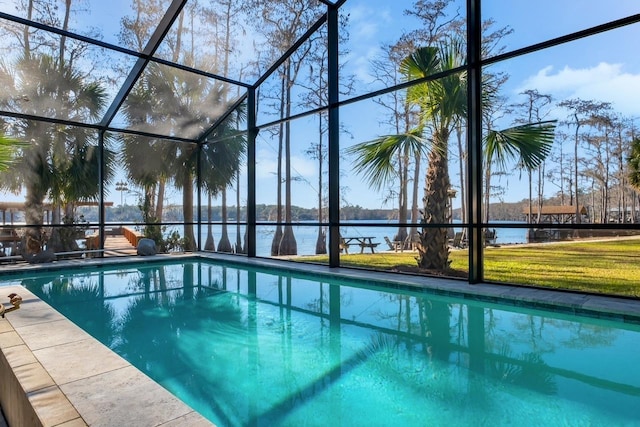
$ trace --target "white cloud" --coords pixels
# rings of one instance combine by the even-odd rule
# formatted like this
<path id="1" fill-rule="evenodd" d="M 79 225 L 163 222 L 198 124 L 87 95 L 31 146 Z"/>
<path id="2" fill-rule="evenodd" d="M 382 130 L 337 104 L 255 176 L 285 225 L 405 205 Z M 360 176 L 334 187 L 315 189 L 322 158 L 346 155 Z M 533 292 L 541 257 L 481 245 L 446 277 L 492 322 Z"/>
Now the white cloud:
<path id="1" fill-rule="evenodd" d="M 349 63 L 349 71 L 354 74 L 355 78 L 362 83 L 371 83 L 374 79 L 371 72 L 371 65 L 372 61 L 379 57 L 381 50 L 375 46 L 370 46 L 367 50 L 364 49 L 356 53 L 351 53 L 344 60 Z"/>
<path id="2" fill-rule="evenodd" d="M 380 7 L 373 8 L 364 4 L 360 4 L 346 9 L 349 15 L 349 28 L 350 38 L 361 42 L 364 40 L 377 40 L 380 33 L 380 27 L 384 27 L 388 23 L 392 21 L 391 15 L 389 11 Z"/>
<path id="3" fill-rule="evenodd" d="M 594 67 L 575 69 L 568 66 L 556 71 L 550 66 L 544 68 L 526 79 L 522 85 L 516 89 L 516 94 L 528 89 L 537 89 L 540 93 L 551 94 L 558 101 L 565 99 L 576 98 L 606 102 L 610 102 L 615 110 L 625 115 L 635 116 L 640 114 L 640 103 L 636 100 L 640 99 L 640 74 L 634 74 L 624 71 L 624 64 L 613 64 L 602 62 Z"/>
<path id="4" fill-rule="evenodd" d="M 350 36 L 358 40 L 370 40 L 375 37 L 378 32 L 379 25 L 377 21 L 369 21 L 363 20 L 359 22 L 356 22 L 357 26 L 354 26 L 350 33 Z"/>
<path id="5" fill-rule="evenodd" d="M 361 83 L 370 83 L 374 80 L 371 74 L 371 61 L 378 57 L 381 51 L 380 44 L 386 40 L 381 40 L 381 34 L 386 34 L 389 26 L 394 22 L 390 11 L 377 3 L 375 8 L 365 4 L 354 5 L 345 10 L 349 13 L 349 21 L 348 25 L 349 39 L 348 46 L 349 54 L 341 60 L 349 63 L 349 72 L 353 74 Z"/>
<path id="6" fill-rule="evenodd" d="M 312 177 L 317 176 L 318 166 L 317 161 L 311 158 L 297 156 L 293 155 L 291 160 L 292 174 L 301 178 L 307 179 Z"/>

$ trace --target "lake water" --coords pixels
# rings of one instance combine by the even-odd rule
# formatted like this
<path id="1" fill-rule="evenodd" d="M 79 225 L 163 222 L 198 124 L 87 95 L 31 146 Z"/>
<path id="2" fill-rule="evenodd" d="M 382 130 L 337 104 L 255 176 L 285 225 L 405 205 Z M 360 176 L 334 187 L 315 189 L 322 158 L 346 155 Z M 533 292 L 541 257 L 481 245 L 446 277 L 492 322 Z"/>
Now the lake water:
<path id="1" fill-rule="evenodd" d="M 384 239 L 386 235 L 391 241 L 398 231 L 398 225 L 388 221 L 378 221 L 375 227 L 371 226 L 341 226 L 341 236 L 372 237 L 373 242 L 380 243 L 377 249 L 384 250 L 389 249 Z M 318 227 L 300 225 L 293 228 L 299 255 L 314 254 L 318 233 Z M 500 223 L 496 222 L 497 239 L 495 244 L 508 244 L 527 243 L 527 228 L 498 228 Z M 270 257 L 272 243 L 276 228 L 272 226 L 258 226 L 257 233 L 256 255 Z M 227 229 L 228 237 L 232 245 L 235 245 L 237 236 L 237 228 L 235 224 L 228 224 Z M 212 229 L 214 241 L 216 248 L 222 235 L 221 225 L 213 224 Z M 202 247 L 207 238 L 207 226 L 202 226 Z M 244 235 L 245 226 L 240 226 L 240 236 Z M 182 235 L 183 231 L 181 227 L 177 227 L 178 232 Z M 365 221 L 371 225 L 377 221 Z M 455 231 L 462 231 L 462 229 L 453 227 Z"/>

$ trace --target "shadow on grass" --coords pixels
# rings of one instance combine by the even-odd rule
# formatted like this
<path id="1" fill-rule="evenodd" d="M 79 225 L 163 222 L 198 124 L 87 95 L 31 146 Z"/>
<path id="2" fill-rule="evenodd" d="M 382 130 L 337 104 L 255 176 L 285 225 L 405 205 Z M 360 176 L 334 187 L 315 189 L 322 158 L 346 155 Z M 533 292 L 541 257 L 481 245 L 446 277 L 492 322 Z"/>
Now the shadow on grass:
<path id="1" fill-rule="evenodd" d="M 567 242 L 548 244 L 516 245 L 508 245 L 486 248 L 484 254 L 484 277 L 487 282 L 546 287 L 550 288 L 613 295 L 640 297 L 640 284 L 637 279 L 640 275 L 640 239 L 619 239 L 621 240 Z M 341 266 L 437 277 L 468 278 L 468 250 L 453 250 L 450 254 L 451 268 L 445 272 L 420 269 L 417 264 L 417 252 L 406 252 L 402 253 L 388 252 L 372 254 L 350 254 L 341 256 Z M 295 258 L 299 261 L 328 264 L 328 255 Z"/>

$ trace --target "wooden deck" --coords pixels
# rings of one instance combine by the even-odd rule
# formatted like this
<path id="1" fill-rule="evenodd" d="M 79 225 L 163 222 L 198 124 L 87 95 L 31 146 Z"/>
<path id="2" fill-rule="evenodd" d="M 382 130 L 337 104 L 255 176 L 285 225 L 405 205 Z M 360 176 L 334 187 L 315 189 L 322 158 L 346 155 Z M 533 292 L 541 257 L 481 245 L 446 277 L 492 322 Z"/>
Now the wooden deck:
<path id="1" fill-rule="evenodd" d="M 104 251 L 104 257 L 111 256 L 137 255 L 137 248 L 132 245 L 124 235 L 108 235 L 105 240 Z"/>

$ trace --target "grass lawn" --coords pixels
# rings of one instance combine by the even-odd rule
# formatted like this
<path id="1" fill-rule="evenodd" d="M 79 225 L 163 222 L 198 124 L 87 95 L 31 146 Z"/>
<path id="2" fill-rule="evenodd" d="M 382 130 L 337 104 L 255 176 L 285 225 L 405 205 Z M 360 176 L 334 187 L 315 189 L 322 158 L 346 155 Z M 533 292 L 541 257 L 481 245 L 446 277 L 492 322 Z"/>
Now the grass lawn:
<path id="1" fill-rule="evenodd" d="M 569 242 L 525 245 L 512 245 L 486 248 L 484 259 L 484 274 L 487 281 L 530 285 L 636 297 L 640 297 L 640 238 L 621 238 L 615 240 Z M 341 265 L 348 266 L 421 273 L 417 268 L 416 252 L 383 252 L 374 254 L 350 254 L 341 256 Z M 451 271 L 444 275 L 460 277 L 468 277 L 468 250 L 455 250 L 450 253 Z M 295 258 L 296 260 L 328 263 L 328 255 Z M 433 272 L 421 272 L 429 275 Z"/>

